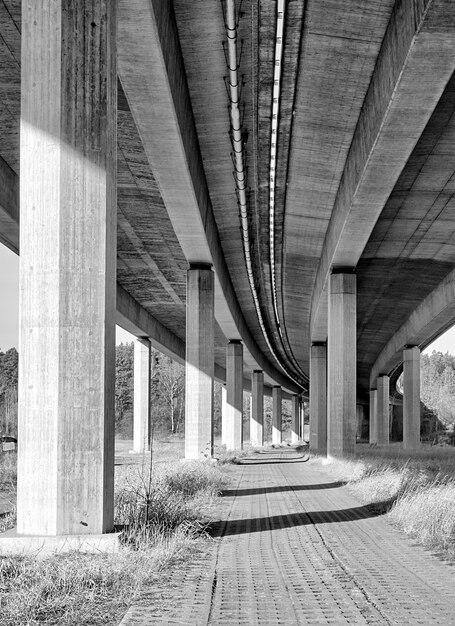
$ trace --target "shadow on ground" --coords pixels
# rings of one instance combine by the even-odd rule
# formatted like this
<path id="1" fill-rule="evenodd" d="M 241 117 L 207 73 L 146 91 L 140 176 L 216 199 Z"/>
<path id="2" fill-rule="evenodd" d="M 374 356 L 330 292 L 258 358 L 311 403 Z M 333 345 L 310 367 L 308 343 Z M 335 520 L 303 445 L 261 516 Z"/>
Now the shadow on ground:
<path id="1" fill-rule="evenodd" d="M 344 486 L 345 482 L 336 481 L 336 482 L 317 484 L 295 485 L 288 485 L 271 487 L 238 489 L 228 489 L 223 491 L 221 495 L 224 497 L 233 496 L 245 496 L 258 495 L 268 493 L 273 493 L 293 491 L 301 491 L 314 490 L 338 488 Z"/>
<path id="2" fill-rule="evenodd" d="M 271 458 L 249 458 L 249 457 L 238 460 L 238 464 L 243 465 L 265 465 L 276 464 L 299 463 L 306 462 L 310 459 L 308 455 L 300 455 L 302 456 L 291 458 L 283 458 L 279 459 Z"/>
<path id="3" fill-rule="evenodd" d="M 369 506 L 363 506 L 346 509 L 330 511 L 323 511 L 301 512 L 284 515 L 279 515 L 267 517 L 222 521 L 210 524 L 206 530 L 211 537 L 221 537 L 283 529 L 301 526 L 332 523 L 343 523 L 381 516 L 387 508 L 385 502 L 377 504 L 385 505 L 374 509 Z"/>

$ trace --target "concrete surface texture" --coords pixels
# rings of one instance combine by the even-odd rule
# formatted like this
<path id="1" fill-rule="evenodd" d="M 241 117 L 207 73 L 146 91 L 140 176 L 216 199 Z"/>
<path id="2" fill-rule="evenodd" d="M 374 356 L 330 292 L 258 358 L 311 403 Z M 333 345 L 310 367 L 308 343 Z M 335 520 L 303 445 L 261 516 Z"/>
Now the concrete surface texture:
<path id="1" fill-rule="evenodd" d="M 150 426 L 151 409 L 150 402 L 151 368 L 151 345 L 149 339 L 135 339 L 134 344 L 134 395 L 133 400 L 134 422 L 134 439 L 133 452 L 139 453 L 150 450 L 150 435 L 151 431 Z"/>
<path id="2" fill-rule="evenodd" d="M 19 368 L 18 531 L 24 534 L 52 535 L 65 534 L 98 534 L 111 530 L 113 525 L 115 292 L 116 226 L 116 180 L 115 171 L 117 71 L 116 66 L 116 6 L 103 0 L 88 8 L 77 6 L 70 10 L 64 3 L 51 9 L 47 2 L 31 3 L 23 13 L 21 152 L 21 177 L 20 364 Z M 98 33 L 88 51 L 79 32 Z M 81 63 L 85 64 L 83 77 L 73 70 Z"/>
<path id="3" fill-rule="evenodd" d="M 211 528 L 216 543 L 187 569 L 173 572 L 162 588 L 157 588 L 148 604 L 146 598 L 127 612 L 120 626 L 155 624 L 201 625 L 206 624 L 255 624 L 364 625 L 413 626 L 417 624 L 449 626 L 455 623 L 455 573 L 451 566 L 412 542 L 360 503 L 342 486 L 322 470 L 303 462 L 302 455 L 289 448 L 256 455 L 234 470 L 231 489 L 226 492 L 221 519 Z"/>
<path id="4" fill-rule="evenodd" d="M 243 444 L 243 347 L 241 343 L 237 341 L 230 341 L 227 346 L 226 371 L 226 387 L 227 391 L 226 400 L 226 417 L 224 425 L 226 432 L 225 436 L 222 433 L 222 439 L 225 443 L 228 450 L 241 449 Z"/>
<path id="5" fill-rule="evenodd" d="M 368 406 L 370 390 L 377 389 L 372 438 L 380 443 L 386 440 L 387 391 L 378 385 L 378 376 L 389 376 L 392 389 L 405 362 L 405 447 L 418 447 L 418 352 L 455 321 L 454 292 L 455 234 L 455 3 L 451 0 L 323 0 L 308 3 L 261 0 L 241 4 L 235 0 L 75 2 L 35 0 L 0 0 L 0 240 L 21 255 L 21 345 L 19 498 L 19 525 L 23 533 L 99 533 L 112 526 L 113 426 L 113 334 L 115 321 L 187 365 L 187 458 L 211 455 L 214 376 L 225 383 L 228 369 L 227 405 L 238 419 L 240 388 L 252 390 L 252 371 L 263 371 L 264 393 L 274 393 L 273 442 L 281 442 L 281 400 L 297 394 L 311 399 L 313 446 L 334 456 L 354 452 L 357 406 Z M 243 368 L 227 366 L 226 344 L 241 340 Z M 38 477 L 46 476 L 45 497 L 39 498 Z M 316 359 L 313 348 L 323 346 L 327 354 Z M 228 446 L 242 445 L 238 431 Z"/>
<path id="6" fill-rule="evenodd" d="M 251 410 L 250 429 L 250 435 L 251 445 L 256 446 L 262 446 L 264 442 L 264 404 L 263 383 L 264 377 L 262 371 L 254 371 L 252 374 Z"/>
<path id="7" fill-rule="evenodd" d="M 270 165 L 273 62 L 279 20 L 275 5 L 262 0 L 238 15 L 238 39 L 244 42 L 241 56 L 243 132 L 250 204 L 251 273 L 247 270 L 232 169 L 224 46 L 227 40 L 222 5 L 205 0 L 189 4 L 184 0 L 165 3 L 120 0 L 118 10 L 117 189 L 117 278 L 122 294 L 119 320 L 137 334 L 149 337 L 178 358 L 184 358 L 185 326 L 185 273 L 188 262 L 211 262 L 215 269 L 215 360 L 224 369 L 226 339 L 243 339 L 245 370 L 263 369 L 267 385 L 277 384 L 294 393 L 308 386 L 310 345 L 327 339 L 327 287 L 332 266 L 355 267 L 358 278 L 358 391 L 366 402 L 370 375 L 381 358 L 375 376 L 402 362 L 402 351 L 406 344 L 424 346 L 455 319 L 453 310 L 433 295 L 453 269 L 452 219 L 453 133 L 454 86 L 453 3 L 448 0 L 378 0 L 310 3 L 306 9 L 289 2 L 283 18 L 284 34 L 277 140 L 278 158 Z M 1 0 L 0 33 L 5 44 L 0 50 L 3 79 L 0 94 L 4 106 L 0 120 L 0 240 L 18 252 L 21 68 L 21 0 Z M 275 174 L 275 200 L 272 230 L 269 198 L 270 166 Z M 407 320 L 425 303 L 414 324 L 404 332 Z"/>

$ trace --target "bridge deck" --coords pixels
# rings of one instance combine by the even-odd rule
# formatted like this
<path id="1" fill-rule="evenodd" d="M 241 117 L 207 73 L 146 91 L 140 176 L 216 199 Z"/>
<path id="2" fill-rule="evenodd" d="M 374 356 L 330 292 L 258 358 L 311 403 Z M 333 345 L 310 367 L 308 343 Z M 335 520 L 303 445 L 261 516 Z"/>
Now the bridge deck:
<path id="1" fill-rule="evenodd" d="M 133 606 L 121 622 L 122 626 L 149 624 L 227 624 L 231 625 L 276 624 L 395 624 L 401 626 L 407 624 L 455 624 L 455 570 L 412 542 L 362 505 L 342 486 L 310 463 L 304 463 L 293 451 L 259 455 L 256 463 L 249 462 L 233 469 L 233 488 L 226 494 L 222 519 L 214 528 L 214 546 L 187 570 L 176 568 L 167 586 L 144 599 L 144 606 Z"/>

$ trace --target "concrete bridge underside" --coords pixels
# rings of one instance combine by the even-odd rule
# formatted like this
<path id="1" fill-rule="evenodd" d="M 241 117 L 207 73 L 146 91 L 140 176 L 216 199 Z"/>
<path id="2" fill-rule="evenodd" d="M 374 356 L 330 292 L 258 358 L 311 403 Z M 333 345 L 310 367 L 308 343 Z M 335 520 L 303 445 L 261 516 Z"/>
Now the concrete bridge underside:
<path id="1" fill-rule="evenodd" d="M 355 451 L 356 405 L 370 403 L 374 437 L 381 437 L 389 381 L 405 362 L 405 416 L 409 446 L 416 445 L 415 397 L 418 392 L 418 351 L 454 322 L 455 62 L 455 8 L 450 0 L 379 0 L 250 2 L 199 0 L 52 1 L 0 0 L 0 241 L 21 255 L 21 429 L 20 502 L 36 489 L 31 478 L 34 446 L 41 442 L 42 472 L 49 473 L 49 502 L 36 503 L 37 518 L 21 503 L 20 530 L 31 534 L 100 533 L 112 527 L 112 445 L 113 328 L 115 321 L 187 366 L 187 430 L 189 458 L 210 454 L 213 378 L 227 383 L 226 441 L 241 446 L 241 389 L 253 391 L 251 433 L 262 444 L 263 394 L 274 395 L 276 438 L 281 439 L 281 398 L 293 398 L 293 436 L 298 437 L 299 399 L 311 399 L 311 446 L 334 456 Z M 81 439 L 90 443 L 81 452 L 71 449 Z M 68 485 L 75 485 L 73 503 L 67 501 Z M 92 462 L 97 468 L 89 478 L 83 469 Z"/>

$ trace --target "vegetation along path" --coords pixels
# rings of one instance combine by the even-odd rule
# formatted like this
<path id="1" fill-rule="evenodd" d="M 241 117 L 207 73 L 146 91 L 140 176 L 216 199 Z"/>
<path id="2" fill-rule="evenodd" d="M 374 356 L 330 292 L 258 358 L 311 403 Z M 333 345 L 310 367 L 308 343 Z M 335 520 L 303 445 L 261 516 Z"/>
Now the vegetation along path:
<path id="1" fill-rule="evenodd" d="M 455 571 L 450 565 L 411 541 L 370 509 L 360 504 L 345 487 L 293 450 L 280 449 L 262 453 L 246 459 L 233 469 L 231 489 L 225 493 L 223 519 L 212 526 L 213 548 L 193 563 L 189 569 L 174 571 L 167 591 L 158 597 L 145 599 L 143 605 L 132 606 L 121 622 L 122 626 L 149 624 L 261 624 L 383 624 L 406 625 L 455 624 Z"/>

